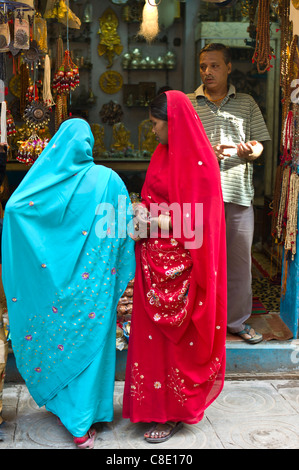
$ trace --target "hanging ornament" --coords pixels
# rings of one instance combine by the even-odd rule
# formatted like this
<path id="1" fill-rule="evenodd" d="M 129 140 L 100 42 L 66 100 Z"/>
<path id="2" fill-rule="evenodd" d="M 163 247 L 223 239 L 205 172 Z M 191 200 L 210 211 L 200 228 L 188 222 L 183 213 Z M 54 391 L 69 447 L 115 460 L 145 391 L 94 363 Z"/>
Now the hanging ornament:
<path id="1" fill-rule="evenodd" d="M 123 80 L 122 76 L 119 72 L 115 71 L 106 71 L 100 76 L 99 83 L 100 86 L 103 91 L 108 94 L 112 94 L 117 93 L 121 89 L 123 84 Z"/>
<path id="2" fill-rule="evenodd" d="M 44 19 L 57 19 L 61 23 L 68 26 L 68 27 L 76 29 L 80 29 L 81 25 L 81 21 L 72 11 L 67 5 L 64 0 L 47 0 L 47 3 L 44 15 Z"/>
<path id="3" fill-rule="evenodd" d="M 272 53 L 270 42 L 270 0 L 260 0 L 258 7 L 258 16 L 256 32 L 256 45 L 253 57 L 252 58 L 252 63 L 256 62 L 258 73 L 263 73 L 270 70 L 274 66 L 270 64 L 271 59 L 276 57 Z"/>
<path id="4" fill-rule="evenodd" d="M 21 16 L 20 11 L 16 11 L 15 13 L 14 26 L 14 43 L 13 45 L 15 49 L 29 49 L 30 43 L 30 28 L 29 21 L 23 17 Z"/>
<path id="5" fill-rule="evenodd" d="M 20 114 L 23 115 L 26 104 L 26 95 L 29 85 L 31 84 L 29 74 L 29 70 L 26 64 L 22 63 L 20 67 L 20 81 L 19 79 L 20 87 L 20 96 L 19 94 L 20 100 Z"/>
<path id="6" fill-rule="evenodd" d="M 112 126 L 114 124 L 120 122 L 123 115 L 123 112 L 121 106 L 115 102 L 111 100 L 109 103 L 103 105 L 101 110 L 100 113 L 99 113 L 104 123 L 108 122 L 107 123 Z"/>
<path id="7" fill-rule="evenodd" d="M 57 131 L 62 121 L 63 122 L 67 117 L 67 95 L 65 94 L 60 94 L 62 95 L 57 95 L 56 101 L 55 116 L 55 131 Z"/>
<path id="8" fill-rule="evenodd" d="M 40 16 L 40 13 L 37 13 L 34 20 L 34 25 L 33 38 L 37 43 L 38 47 L 41 51 L 45 53 L 48 49 L 47 38 L 47 23 L 45 19 Z"/>
<path id="9" fill-rule="evenodd" d="M 7 136 L 9 137 L 16 134 L 16 129 L 14 120 L 12 114 L 10 110 L 7 110 Z"/>
<path id="10" fill-rule="evenodd" d="M 117 32 L 118 23 L 118 19 L 116 15 L 112 9 L 108 8 L 99 20 L 100 24 L 100 28 L 98 32 L 100 36 L 100 42 L 98 46 L 98 52 L 99 56 L 105 55 L 108 61 L 107 68 L 111 68 L 113 64 L 113 59 L 115 54 L 120 55 L 123 49 L 120 37 Z"/>
<path id="11" fill-rule="evenodd" d="M 49 142 L 48 138 L 44 139 L 40 138 L 35 132 L 27 140 L 23 141 L 18 141 L 19 145 L 18 153 L 16 159 L 22 163 L 29 165 L 31 165 L 36 161 L 38 157 Z"/>
<path id="12" fill-rule="evenodd" d="M 51 89 L 51 66 L 50 59 L 48 55 L 45 55 L 44 66 L 44 70 L 43 91 L 43 101 L 47 106 L 51 106 L 55 104 L 55 103 L 52 96 Z"/>
<path id="13" fill-rule="evenodd" d="M 6 122 L 7 116 L 7 106 L 6 101 L 2 101 L 1 104 L 1 131 L 0 142 L 3 143 L 7 143 L 7 120 Z"/>
<path id="14" fill-rule="evenodd" d="M 30 46 L 27 50 L 23 52 L 23 58 L 26 64 L 31 65 L 40 63 L 41 57 L 42 59 L 43 54 L 35 40 L 34 40 L 30 42 Z"/>
<path id="15" fill-rule="evenodd" d="M 55 93 L 60 94 L 64 93 L 68 94 L 72 91 L 78 86 L 80 82 L 79 77 L 79 70 L 77 66 L 72 62 L 70 55 L 70 51 L 66 50 L 65 52 L 63 64 L 55 74 L 53 80 L 53 89 Z"/>
<path id="16" fill-rule="evenodd" d="M 145 3 L 142 14 L 142 21 L 138 35 L 143 36 L 147 42 L 151 42 L 155 39 L 159 32 L 158 11 L 157 5 L 154 2 L 153 4 L 148 0 L 146 0 Z"/>
<path id="17" fill-rule="evenodd" d="M 26 123 L 30 128 L 37 129 L 43 128 L 49 123 L 50 119 L 50 111 L 48 107 L 43 103 L 39 101 L 35 100 L 28 104 L 25 109 L 23 117 Z"/>
<path id="18" fill-rule="evenodd" d="M 7 52 L 9 49 L 10 40 L 10 36 L 9 25 L 7 21 L 6 23 L 4 23 L 0 24 L 0 52 Z"/>

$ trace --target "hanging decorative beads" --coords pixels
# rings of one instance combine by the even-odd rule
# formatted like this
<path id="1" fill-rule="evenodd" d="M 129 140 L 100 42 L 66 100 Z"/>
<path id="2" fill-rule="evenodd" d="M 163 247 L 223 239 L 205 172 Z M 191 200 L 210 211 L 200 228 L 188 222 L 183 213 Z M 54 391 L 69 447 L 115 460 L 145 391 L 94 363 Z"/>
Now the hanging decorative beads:
<path id="1" fill-rule="evenodd" d="M 289 190 L 289 197 L 287 211 L 286 233 L 285 238 L 285 250 L 291 252 L 291 256 L 293 261 L 296 253 L 297 226 L 298 208 L 298 203 L 299 181 L 299 177 L 297 173 L 293 172 L 290 177 Z"/>
<path id="2" fill-rule="evenodd" d="M 270 0 L 259 0 L 258 11 L 258 16 L 256 32 L 256 45 L 254 54 L 252 58 L 252 63 L 256 62 L 258 73 L 263 73 L 270 70 L 274 66 L 270 64 L 271 59 L 276 57 L 272 53 L 270 43 Z"/>
<path id="3" fill-rule="evenodd" d="M 65 93 L 68 94 L 74 90 L 78 86 L 80 82 L 79 77 L 79 72 L 78 67 L 74 66 L 75 67 L 66 67 L 63 65 L 58 72 L 55 73 L 52 84 L 53 90 L 56 94 L 61 94 Z M 65 51 L 68 52 L 70 51 Z"/>
<path id="4" fill-rule="evenodd" d="M 29 74 L 29 70 L 25 63 L 22 63 L 20 67 L 20 114 L 23 115 L 25 109 L 26 103 L 26 95 L 28 88 L 30 80 Z"/>
<path id="5" fill-rule="evenodd" d="M 17 156 L 17 160 L 28 165 L 32 165 L 36 160 L 43 150 L 47 145 L 50 139 L 42 139 L 35 133 L 30 136 L 28 140 L 17 142 L 20 144 Z"/>
<path id="6" fill-rule="evenodd" d="M 7 136 L 9 137 L 15 134 L 16 134 L 16 129 L 14 120 L 10 110 L 7 110 Z"/>
<path id="7" fill-rule="evenodd" d="M 60 65 L 53 78 L 52 85 L 53 91 L 56 96 L 55 123 L 55 129 L 57 130 L 61 122 L 66 118 L 67 114 L 67 96 L 78 86 L 80 82 L 79 75 L 79 68 L 75 65 L 71 59 L 69 50 L 65 50 L 64 56 L 62 64 Z M 61 42 L 61 37 L 60 40 L 57 44 L 57 48 Z"/>

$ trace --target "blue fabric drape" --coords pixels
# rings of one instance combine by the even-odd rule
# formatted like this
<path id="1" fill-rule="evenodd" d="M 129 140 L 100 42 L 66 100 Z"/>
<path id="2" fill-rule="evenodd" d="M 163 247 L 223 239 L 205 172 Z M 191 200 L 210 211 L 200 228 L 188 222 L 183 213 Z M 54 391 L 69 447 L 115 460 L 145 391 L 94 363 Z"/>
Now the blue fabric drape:
<path id="1" fill-rule="evenodd" d="M 112 361 L 111 380 L 114 381 L 114 359 L 104 357 L 108 342 L 112 342 L 115 350 L 116 312 L 117 303 L 128 283 L 134 276 L 135 268 L 134 243 L 126 233 L 134 231 L 126 226 L 132 223 L 129 196 L 123 182 L 116 173 L 109 169 L 94 163 L 92 155 L 94 140 L 89 124 L 81 119 L 72 119 L 64 122 L 27 174 L 6 205 L 2 239 L 3 261 L 2 267 L 4 288 L 7 299 L 12 344 L 18 368 L 32 396 L 39 406 L 45 405 L 84 372 L 96 360 L 99 368 L 106 359 Z"/>

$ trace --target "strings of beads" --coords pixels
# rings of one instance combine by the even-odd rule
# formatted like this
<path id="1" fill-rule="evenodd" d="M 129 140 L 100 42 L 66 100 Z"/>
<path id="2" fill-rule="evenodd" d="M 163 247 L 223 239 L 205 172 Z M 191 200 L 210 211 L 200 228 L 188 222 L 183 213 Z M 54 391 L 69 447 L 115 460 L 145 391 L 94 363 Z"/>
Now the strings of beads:
<path id="1" fill-rule="evenodd" d="M 252 58 L 252 63 L 256 62 L 258 73 L 263 73 L 270 70 L 273 67 L 270 63 L 272 56 L 270 44 L 270 0 L 259 0 L 257 25 L 256 32 L 256 45 L 254 54 Z"/>

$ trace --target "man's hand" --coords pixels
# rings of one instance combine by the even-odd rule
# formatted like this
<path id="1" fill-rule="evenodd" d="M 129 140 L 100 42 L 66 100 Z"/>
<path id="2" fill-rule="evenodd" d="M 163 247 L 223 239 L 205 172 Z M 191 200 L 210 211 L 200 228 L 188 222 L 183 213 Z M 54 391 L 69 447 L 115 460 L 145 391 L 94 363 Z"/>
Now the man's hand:
<path id="1" fill-rule="evenodd" d="M 229 157 L 231 156 L 231 152 L 225 151 L 228 149 L 235 149 L 238 147 L 232 144 L 218 144 L 212 147 L 215 153 L 218 160 L 219 161 L 225 158 L 225 157 Z"/>
<path id="2" fill-rule="evenodd" d="M 237 145 L 237 154 L 239 158 L 244 159 L 248 161 L 252 161 L 259 157 L 261 154 L 263 150 L 263 146 L 260 142 L 256 141 L 249 141 L 246 143 L 242 142 Z"/>

